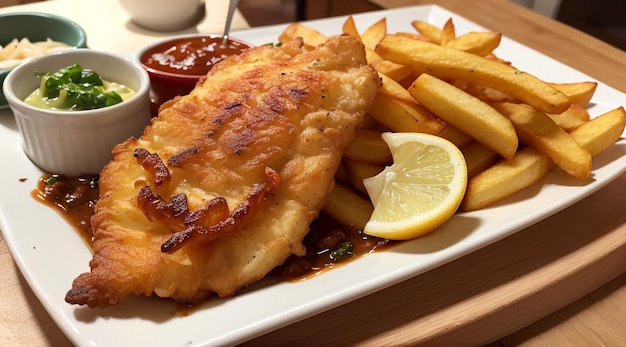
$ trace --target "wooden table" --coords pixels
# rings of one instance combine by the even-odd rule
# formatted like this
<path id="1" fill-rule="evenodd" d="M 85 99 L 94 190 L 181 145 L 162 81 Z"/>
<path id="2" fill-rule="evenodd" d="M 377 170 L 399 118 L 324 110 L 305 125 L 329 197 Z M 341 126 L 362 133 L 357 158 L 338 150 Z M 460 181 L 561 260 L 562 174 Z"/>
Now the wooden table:
<path id="1" fill-rule="evenodd" d="M 626 174 L 607 187 L 556 215 L 488 247 L 405 282 L 255 339 L 249 345 L 369 345 L 373 346 L 414 344 L 448 346 L 489 344 L 496 341 L 501 345 L 548 346 L 586 346 L 590 345 L 619 346 L 626 340 L 626 261 Z M 504 0 L 438 0 L 438 4 L 471 20 L 555 58 L 625 92 L 626 53 L 575 30 Z M 35 297 L 14 264 L 4 242 L 0 242 L 0 345 L 48 346 L 70 346 L 70 342 L 57 327 Z M 426 3 L 418 0 L 373 0 L 382 7 L 396 7 Z"/>

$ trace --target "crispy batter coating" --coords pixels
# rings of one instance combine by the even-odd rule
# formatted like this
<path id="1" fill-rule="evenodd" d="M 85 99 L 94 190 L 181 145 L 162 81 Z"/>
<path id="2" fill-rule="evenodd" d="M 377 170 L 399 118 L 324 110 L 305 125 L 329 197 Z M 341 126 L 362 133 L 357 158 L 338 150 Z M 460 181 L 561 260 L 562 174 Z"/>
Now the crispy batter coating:
<path id="1" fill-rule="evenodd" d="M 334 182 L 333 176 L 343 155 L 375 97 L 380 81 L 375 70 L 367 65 L 363 46 L 350 35 L 331 37 L 326 44 L 308 52 L 298 38 L 279 47 L 265 46 L 254 48 L 220 63 L 203 79 L 189 95 L 177 98 L 165 104 L 139 139 L 132 138 L 114 148 L 114 159 L 101 171 L 100 196 L 92 221 L 94 236 L 91 271 L 78 276 L 66 296 L 67 303 L 101 307 L 113 306 L 130 293 L 152 295 L 192 303 L 204 300 L 213 293 L 225 297 L 260 279 L 292 254 L 303 255 L 305 249 L 301 242 L 307 232 L 311 221 L 317 217 Z"/>

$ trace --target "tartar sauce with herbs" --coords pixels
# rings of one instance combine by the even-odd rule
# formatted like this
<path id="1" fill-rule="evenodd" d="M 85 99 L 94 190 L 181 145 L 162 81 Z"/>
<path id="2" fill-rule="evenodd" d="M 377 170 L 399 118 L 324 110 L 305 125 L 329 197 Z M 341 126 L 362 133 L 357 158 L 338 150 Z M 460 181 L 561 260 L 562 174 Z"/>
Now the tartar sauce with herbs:
<path id="1" fill-rule="evenodd" d="M 32 92 L 24 101 L 28 104 L 42 109 L 72 111 L 96 109 L 114 105 L 126 100 L 134 95 L 135 91 L 122 84 L 104 80 L 93 70 L 85 69 L 77 63 L 54 72 L 38 72 L 34 73 L 41 79 L 39 88 Z"/>

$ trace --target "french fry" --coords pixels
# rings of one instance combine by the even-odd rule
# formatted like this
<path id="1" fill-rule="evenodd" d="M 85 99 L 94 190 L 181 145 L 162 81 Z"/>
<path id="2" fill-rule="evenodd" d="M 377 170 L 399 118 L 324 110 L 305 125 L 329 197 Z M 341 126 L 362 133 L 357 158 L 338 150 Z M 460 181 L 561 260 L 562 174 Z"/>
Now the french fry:
<path id="1" fill-rule="evenodd" d="M 378 72 L 383 74 L 396 81 L 400 81 L 408 77 L 412 74 L 412 69 L 408 66 L 397 64 L 387 60 L 379 59 L 381 60 L 373 61 L 372 60 L 371 64 Z M 375 52 L 367 49 L 365 53 L 370 52 Z"/>
<path id="2" fill-rule="evenodd" d="M 624 107 L 618 107 L 591 120 L 573 130 L 568 134 L 593 156 L 597 155 L 608 148 L 620 138 L 626 126 L 626 112 Z"/>
<path id="3" fill-rule="evenodd" d="M 302 37 L 303 41 L 305 45 L 311 47 L 315 47 L 326 42 L 328 37 L 324 35 L 318 31 L 310 28 L 302 24 L 298 23 L 292 23 L 280 34 L 278 38 L 280 42 L 285 42 L 290 41 L 298 37 Z"/>
<path id="4" fill-rule="evenodd" d="M 455 87 L 448 83 L 428 74 L 421 74 L 409 89 L 410 93 L 423 105 L 437 116 L 480 142 L 505 158 L 512 158 L 518 148 L 518 139 L 514 128 L 510 121 L 489 105 L 477 98 Z"/>
<path id="5" fill-rule="evenodd" d="M 498 154 L 477 141 L 472 141 L 472 142 L 460 148 L 465 158 L 468 172 L 468 178 L 471 178 L 484 171 L 502 158 Z"/>
<path id="6" fill-rule="evenodd" d="M 356 38 L 360 41 L 362 42 L 362 39 L 354 21 L 354 19 L 350 14 L 344 23 L 342 28 L 344 33 L 348 33 Z"/>
<path id="7" fill-rule="evenodd" d="M 461 131 L 457 128 L 450 124 L 446 124 L 448 125 L 437 135 L 451 142 L 460 148 L 474 141 L 474 139 L 470 136 Z"/>
<path id="8" fill-rule="evenodd" d="M 388 146 L 382 138 L 380 132 L 373 130 L 365 129 L 361 129 L 356 133 L 352 143 L 344 154 L 344 157 L 356 161 L 380 165 L 388 164 L 392 162 L 392 157 Z"/>
<path id="9" fill-rule="evenodd" d="M 367 195 L 367 191 L 363 183 L 363 179 L 375 176 L 383 170 L 385 166 L 380 165 L 357 161 L 348 159 L 344 159 L 345 165 L 348 175 L 350 183 L 354 188 Z"/>
<path id="10" fill-rule="evenodd" d="M 488 103 L 505 102 L 519 102 L 518 100 L 498 90 L 491 88 L 469 83 L 464 81 L 457 80 L 450 83 L 455 86 L 476 97 Z"/>
<path id="11" fill-rule="evenodd" d="M 562 92 L 566 95 L 570 97 L 573 103 L 583 106 L 586 106 L 591 100 L 594 94 L 597 87 L 597 83 L 588 81 L 587 82 L 571 83 L 548 83 L 553 87 Z"/>
<path id="12" fill-rule="evenodd" d="M 540 180 L 548 173 L 553 164 L 552 160 L 544 153 L 532 147 L 527 147 L 517 152 L 510 160 L 502 160 L 469 180 L 465 195 L 461 205 L 462 210 L 467 211 L 471 211 L 481 209 L 518 192 Z"/>
<path id="13" fill-rule="evenodd" d="M 362 128 L 373 130 L 378 129 L 381 133 L 384 131 L 388 131 L 390 130 L 386 128 L 384 129 L 379 129 L 382 125 L 379 123 L 368 114 L 365 114 L 363 123 Z"/>
<path id="14" fill-rule="evenodd" d="M 484 87 L 482 91 L 482 94 L 485 99 L 490 101 L 491 102 L 519 102 L 518 100 L 508 95 L 503 92 L 493 88 L 485 87 Z"/>
<path id="15" fill-rule="evenodd" d="M 568 132 L 589 121 L 590 120 L 590 116 L 586 108 L 576 103 L 572 103 L 569 109 L 562 113 L 558 114 L 547 114 L 557 125 L 563 129 Z"/>
<path id="16" fill-rule="evenodd" d="M 504 103 L 493 105 L 497 110 L 509 118 L 513 124 L 521 142 L 537 149 L 549 156 L 554 162 L 558 166 L 572 176 L 581 179 L 589 178 L 592 161 L 590 153 L 587 151 L 566 132 L 562 129 L 549 117 L 545 113 L 538 111 L 527 105 L 522 104 Z"/>
<path id="17" fill-rule="evenodd" d="M 439 44 L 442 46 L 448 46 L 451 42 L 455 40 L 456 36 L 456 31 L 455 26 L 452 19 L 450 17 L 444 24 L 442 28 L 441 34 L 441 41 Z"/>
<path id="18" fill-rule="evenodd" d="M 512 65 L 511 62 L 501 58 L 493 53 L 490 53 L 483 57 L 486 59 L 487 59 L 503 64 L 508 65 Z"/>
<path id="19" fill-rule="evenodd" d="M 383 18 L 372 25 L 366 29 L 361 35 L 362 42 L 364 43 L 365 47 L 369 49 L 374 50 L 379 41 L 387 34 L 387 26 L 386 17 Z"/>
<path id="20" fill-rule="evenodd" d="M 350 230 L 355 232 L 362 231 L 365 225 L 369 220 L 373 211 L 373 206 L 370 201 L 360 195 L 350 188 L 340 183 L 335 183 L 335 186 L 327 196 L 327 200 L 323 208 L 324 212 L 336 221 L 346 227 Z"/>
<path id="21" fill-rule="evenodd" d="M 411 22 L 412 26 L 422 35 L 429 38 L 434 44 L 441 44 L 442 38 L 442 29 L 439 28 L 425 21 L 415 20 Z"/>
<path id="22" fill-rule="evenodd" d="M 409 93 L 407 89 L 393 79 L 380 72 L 379 71 L 379 75 L 381 79 L 381 86 L 378 92 L 387 96 L 395 100 L 396 100 L 408 103 L 417 103 L 414 97 Z"/>
<path id="23" fill-rule="evenodd" d="M 343 160 L 340 163 L 338 168 L 334 176 L 336 182 L 340 182 L 346 184 L 351 184 L 350 181 L 347 170 L 346 166 Z"/>
<path id="24" fill-rule="evenodd" d="M 415 73 L 428 73 L 443 80 L 460 80 L 497 89 L 522 101 L 544 112 L 551 113 L 560 113 L 566 110 L 572 103 L 570 98 L 547 83 L 530 74 L 518 70 L 508 65 L 504 64 L 469 53 L 450 48 L 397 35 L 387 34 L 377 46 L 376 51 L 383 59 L 389 60 L 401 65 L 410 66 Z"/>
<path id="25" fill-rule="evenodd" d="M 554 163 L 546 154 L 532 147 L 527 147 L 517 152 L 512 160 L 502 160 L 479 174 L 470 180 L 461 207 L 465 211 L 470 211 L 480 209 L 507 197 L 538 181 L 548 172 Z M 619 139 L 626 126 L 626 112 L 623 107 L 618 107 L 587 122 L 570 133 L 573 139 L 580 143 L 586 150 L 594 156 L 609 148 L 613 143 Z"/>
<path id="26" fill-rule="evenodd" d="M 431 42 L 433 41 L 429 38 L 425 36 L 418 34 L 414 33 L 402 32 L 398 32 L 393 35 L 395 35 L 404 36 L 411 39 L 420 40 L 427 42 Z"/>
<path id="27" fill-rule="evenodd" d="M 437 135 L 446 127 L 446 123 L 436 117 L 429 111 L 417 102 L 413 103 L 408 103 L 393 99 L 383 94 L 379 93 L 369 111 L 368 115 L 393 131 L 400 132 L 422 132 Z"/>
<path id="28" fill-rule="evenodd" d="M 447 43 L 445 46 L 470 53 L 481 56 L 485 56 L 491 53 L 499 46 L 501 39 L 501 33 L 491 32 L 469 32 L 469 33 L 462 35 Z"/>
<path id="29" fill-rule="evenodd" d="M 405 78 L 397 82 L 405 88 L 408 89 L 415 80 L 417 79 L 418 75 L 419 74 L 413 74 L 412 70 L 411 73 L 411 74 Z"/>

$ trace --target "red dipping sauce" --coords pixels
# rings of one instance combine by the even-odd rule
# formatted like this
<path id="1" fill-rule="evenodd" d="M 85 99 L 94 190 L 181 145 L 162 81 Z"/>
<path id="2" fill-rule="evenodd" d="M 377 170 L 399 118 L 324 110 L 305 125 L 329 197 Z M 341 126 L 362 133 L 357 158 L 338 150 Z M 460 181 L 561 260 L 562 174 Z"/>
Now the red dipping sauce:
<path id="1" fill-rule="evenodd" d="M 158 109 L 161 104 L 179 95 L 186 95 L 193 89 L 200 78 L 206 75 L 213 66 L 230 56 L 238 54 L 253 46 L 243 41 L 229 37 L 226 44 L 222 47 L 222 36 L 216 35 L 193 35 L 191 36 L 179 37 L 158 42 L 143 49 L 138 52 L 139 61 L 149 74 L 151 82 L 151 98 L 154 107 Z"/>

